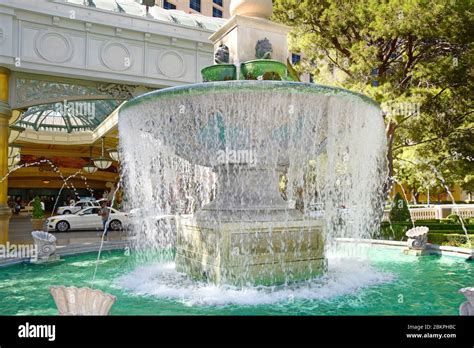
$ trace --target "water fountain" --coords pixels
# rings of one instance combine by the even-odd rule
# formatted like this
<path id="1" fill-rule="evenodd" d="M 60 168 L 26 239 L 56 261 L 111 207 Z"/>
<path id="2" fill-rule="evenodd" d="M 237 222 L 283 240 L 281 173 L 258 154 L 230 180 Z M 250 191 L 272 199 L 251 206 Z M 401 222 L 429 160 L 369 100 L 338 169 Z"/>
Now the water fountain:
<path id="1" fill-rule="evenodd" d="M 120 111 L 119 126 L 123 177 L 128 208 L 177 215 L 177 236 L 169 235 L 170 228 L 160 228 L 140 220 L 133 225 L 135 246 L 143 250 L 173 248 L 176 252 L 176 269 L 194 279 L 233 285 L 261 284 L 272 285 L 310 279 L 326 272 L 325 248 L 337 237 L 367 238 L 378 226 L 383 205 L 382 184 L 386 173 L 384 124 L 378 105 L 365 96 L 338 88 L 294 82 L 288 75 L 286 66 L 288 51 L 287 36 L 290 28 L 267 20 L 272 12 L 271 1 L 234 1 L 231 6 L 233 17 L 210 38 L 216 47 L 216 65 L 203 70 L 204 84 L 178 87 L 148 93 L 125 104 Z M 307 208 L 316 195 L 325 205 L 325 219 L 308 218 L 303 209 L 290 208 L 288 201 L 299 198 Z M 283 172 L 288 179 L 286 202 L 279 191 L 280 176 Z"/>

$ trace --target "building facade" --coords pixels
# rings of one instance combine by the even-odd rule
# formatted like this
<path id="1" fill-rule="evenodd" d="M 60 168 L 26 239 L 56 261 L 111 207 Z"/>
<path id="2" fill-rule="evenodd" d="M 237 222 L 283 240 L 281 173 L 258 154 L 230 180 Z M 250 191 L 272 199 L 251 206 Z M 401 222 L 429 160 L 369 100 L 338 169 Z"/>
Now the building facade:
<path id="1" fill-rule="evenodd" d="M 161 7 L 170 10 L 179 10 L 187 13 L 196 14 L 201 14 L 205 16 L 219 18 L 230 18 L 229 8 L 230 6 L 230 0 L 156 0 L 156 4 Z"/>
<path id="2" fill-rule="evenodd" d="M 0 2 L 0 245 L 9 240 L 8 232 L 12 206 L 17 204 L 26 209 L 33 196 L 41 196 L 47 209 L 52 197 L 61 206 L 68 196 L 98 198 L 115 186 L 119 178 L 120 162 L 111 158 L 118 145 L 118 112 L 122 103 L 147 91 L 201 82 L 201 69 L 213 64 L 214 48 L 209 38 L 226 20 L 204 15 L 212 9 L 214 1 L 201 2 L 201 12 L 170 10 L 157 6 L 148 9 L 140 4 L 141 0 L 38 0 L 34 1 L 10 0 Z M 105 158 L 108 164 L 102 168 L 91 166 L 97 158 Z"/>

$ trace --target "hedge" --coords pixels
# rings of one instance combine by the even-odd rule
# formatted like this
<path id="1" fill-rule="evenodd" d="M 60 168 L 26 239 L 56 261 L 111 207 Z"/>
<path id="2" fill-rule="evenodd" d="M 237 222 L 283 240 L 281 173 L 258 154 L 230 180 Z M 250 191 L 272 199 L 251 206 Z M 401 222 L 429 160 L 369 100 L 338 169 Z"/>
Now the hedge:
<path id="1" fill-rule="evenodd" d="M 433 244 L 437 244 L 440 245 L 445 244 L 453 246 L 461 246 L 465 244 L 466 244 L 467 240 L 465 235 L 463 234 L 456 234 L 434 233 L 430 233 L 432 232 L 428 233 L 428 241 Z M 474 234 L 469 234 L 469 238 L 470 238 L 472 244 L 474 245 Z"/>
<path id="2" fill-rule="evenodd" d="M 451 223 L 449 224 L 435 223 L 423 220 L 415 221 L 415 226 L 427 226 L 430 230 L 443 231 L 463 231 L 461 224 L 455 224 Z M 392 222 L 392 227 L 397 226 L 405 226 L 412 229 L 413 224 L 404 222 Z M 474 232 L 474 224 L 465 224 L 466 230 Z M 390 222 L 384 221 L 381 225 L 382 229 L 390 227 Z"/>
<path id="3" fill-rule="evenodd" d="M 390 224 L 387 222 L 382 222 L 381 227 L 380 233 L 372 237 L 376 238 L 393 240 L 397 240 L 399 241 L 408 239 L 405 235 L 406 231 L 414 226 L 410 223 L 392 223 L 392 228 L 390 228 Z M 451 224 L 443 224 L 423 223 L 420 221 L 414 225 L 419 226 L 427 226 L 429 229 L 429 235 L 434 234 L 440 234 L 444 235 L 455 234 L 463 234 L 463 230 L 461 225 Z M 467 230 L 470 234 L 474 234 L 474 225 L 466 225 Z M 448 241 L 445 237 L 443 241 Z M 441 243 L 432 242 L 435 244 L 439 244 Z"/>

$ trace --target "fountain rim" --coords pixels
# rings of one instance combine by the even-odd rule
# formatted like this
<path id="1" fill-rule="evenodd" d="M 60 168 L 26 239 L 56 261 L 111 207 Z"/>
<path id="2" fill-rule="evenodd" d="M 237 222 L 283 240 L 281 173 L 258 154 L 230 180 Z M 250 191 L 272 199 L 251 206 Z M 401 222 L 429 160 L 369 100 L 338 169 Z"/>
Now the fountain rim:
<path id="1" fill-rule="evenodd" d="M 295 94 L 306 93 L 334 96 L 345 96 L 358 99 L 380 109 L 380 104 L 371 98 L 361 93 L 338 87 L 309 83 L 285 81 L 227 81 L 209 82 L 185 85 L 166 88 L 149 92 L 134 98 L 128 101 L 121 107 L 120 112 L 124 111 L 131 107 L 135 106 L 147 101 L 165 98 L 194 95 L 199 95 L 211 92 L 216 93 L 228 92 L 237 89 L 240 91 L 259 91 L 264 90 L 270 92 L 282 91 L 287 90 Z"/>

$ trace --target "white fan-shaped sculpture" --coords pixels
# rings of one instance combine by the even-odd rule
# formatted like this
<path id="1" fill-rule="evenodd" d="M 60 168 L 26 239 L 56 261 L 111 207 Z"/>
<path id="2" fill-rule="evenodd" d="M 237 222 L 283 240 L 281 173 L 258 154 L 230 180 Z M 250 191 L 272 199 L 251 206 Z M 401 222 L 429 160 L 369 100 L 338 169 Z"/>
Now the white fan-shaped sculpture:
<path id="1" fill-rule="evenodd" d="M 463 294 L 467 299 L 467 301 L 461 304 L 459 311 L 461 316 L 474 316 L 474 287 L 466 287 L 468 288 L 463 288 L 459 290 L 459 293 Z"/>
<path id="2" fill-rule="evenodd" d="M 89 288 L 82 288 L 58 286 L 59 287 L 51 287 L 50 291 L 54 299 L 60 315 L 71 316 L 85 316 L 92 315 L 103 316 L 108 315 L 112 306 L 116 300 L 116 297 L 98 290 L 94 290 Z"/>
<path id="3" fill-rule="evenodd" d="M 56 244 L 57 238 L 53 235 L 47 232 L 41 231 L 33 231 L 32 234 L 35 244 L 37 248 L 38 258 L 48 258 L 56 252 Z"/>
<path id="4" fill-rule="evenodd" d="M 428 236 L 429 228 L 425 226 L 418 226 L 420 227 L 415 227 L 411 229 L 406 232 L 406 236 L 409 238 L 408 241 L 408 245 L 410 249 L 414 249 L 423 250 L 425 249 L 428 241 Z"/>

